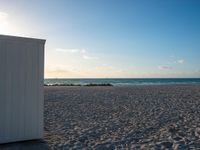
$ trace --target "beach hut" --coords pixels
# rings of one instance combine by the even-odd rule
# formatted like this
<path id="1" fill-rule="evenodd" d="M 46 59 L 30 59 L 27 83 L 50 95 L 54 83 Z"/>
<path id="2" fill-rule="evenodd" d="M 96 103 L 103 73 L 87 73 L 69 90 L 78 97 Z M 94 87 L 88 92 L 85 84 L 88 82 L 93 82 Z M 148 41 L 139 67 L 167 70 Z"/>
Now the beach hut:
<path id="1" fill-rule="evenodd" d="M 39 139 L 43 137 L 43 106 L 44 101 L 43 94 L 44 64 L 44 50 L 45 40 L 29 38 L 10 36 L 0 35 L 0 144 L 5 143 L 26 140 Z"/>

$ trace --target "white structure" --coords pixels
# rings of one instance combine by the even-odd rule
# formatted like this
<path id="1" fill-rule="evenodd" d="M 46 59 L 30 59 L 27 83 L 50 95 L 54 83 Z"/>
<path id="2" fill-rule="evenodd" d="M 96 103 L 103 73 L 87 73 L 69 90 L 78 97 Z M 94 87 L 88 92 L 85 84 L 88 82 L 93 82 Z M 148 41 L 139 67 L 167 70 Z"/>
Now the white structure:
<path id="1" fill-rule="evenodd" d="M 43 137 L 43 105 L 44 101 L 43 94 L 44 64 L 44 48 L 45 40 L 8 36 L 0 35 L 0 143 L 4 143 L 25 140 L 35 139 L 39 139 Z"/>

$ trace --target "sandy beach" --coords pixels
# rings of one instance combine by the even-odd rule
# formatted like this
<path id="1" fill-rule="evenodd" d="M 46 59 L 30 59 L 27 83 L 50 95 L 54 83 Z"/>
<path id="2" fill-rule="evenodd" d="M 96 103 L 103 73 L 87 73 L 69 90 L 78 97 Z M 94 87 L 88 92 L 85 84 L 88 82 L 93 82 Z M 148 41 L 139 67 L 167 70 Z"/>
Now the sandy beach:
<path id="1" fill-rule="evenodd" d="M 110 149 L 167 149 L 177 149 L 200 148 L 200 85 L 154 85 L 150 86 L 111 87 L 45 87 L 45 110 L 44 114 L 45 122 L 45 140 L 50 148 L 55 149 L 95 149 L 99 150 Z"/>
<path id="2" fill-rule="evenodd" d="M 4 0 L 0 0 L 0 135 L 0 150 L 200 150 L 200 0 L 103 0 Z"/>

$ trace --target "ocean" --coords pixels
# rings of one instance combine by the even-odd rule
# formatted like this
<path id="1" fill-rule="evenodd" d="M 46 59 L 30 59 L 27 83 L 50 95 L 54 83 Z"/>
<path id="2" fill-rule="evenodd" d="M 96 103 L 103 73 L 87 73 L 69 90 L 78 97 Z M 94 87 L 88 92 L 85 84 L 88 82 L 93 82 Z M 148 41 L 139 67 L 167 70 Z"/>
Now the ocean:
<path id="1" fill-rule="evenodd" d="M 64 84 L 68 85 L 70 84 L 79 85 L 96 84 L 111 84 L 115 86 L 120 86 L 129 85 L 127 86 L 136 85 L 156 85 L 173 84 L 200 84 L 200 78 L 122 78 L 119 79 L 115 78 L 107 78 L 105 79 L 101 78 L 98 78 L 94 79 L 45 79 L 44 82 L 45 85 L 52 85 L 59 84 L 57 85 Z"/>

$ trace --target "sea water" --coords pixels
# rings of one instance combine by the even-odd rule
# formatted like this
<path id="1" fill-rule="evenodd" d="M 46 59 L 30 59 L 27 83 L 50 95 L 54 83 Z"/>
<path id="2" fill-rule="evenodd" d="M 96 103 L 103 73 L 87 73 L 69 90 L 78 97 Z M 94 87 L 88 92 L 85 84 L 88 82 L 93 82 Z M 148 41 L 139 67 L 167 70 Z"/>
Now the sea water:
<path id="1" fill-rule="evenodd" d="M 79 85 L 96 84 L 111 84 L 115 86 L 132 85 L 154 85 L 171 84 L 200 84 L 200 78 L 123 78 L 117 79 L 119 78 L 105 78 L 107 79 L 101 78 L 95 78 L 90 79 L 46 79 L 44 80 L 44 84 L 48 85 L 61 84 L 66 84 L 66 85 L 70 84 Z"/>

